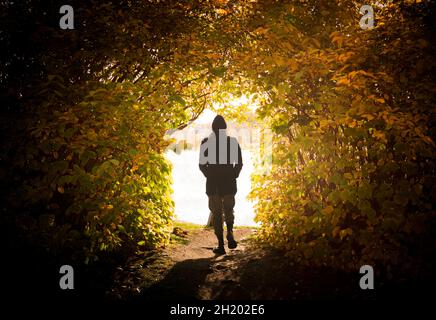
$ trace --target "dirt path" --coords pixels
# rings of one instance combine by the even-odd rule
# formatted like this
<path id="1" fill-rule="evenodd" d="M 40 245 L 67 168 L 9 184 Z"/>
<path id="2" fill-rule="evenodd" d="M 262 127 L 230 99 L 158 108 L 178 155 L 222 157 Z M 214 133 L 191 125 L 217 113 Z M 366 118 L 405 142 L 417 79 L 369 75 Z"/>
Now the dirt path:
<path id="1" fill-rule="evenodd" d="M 183 230 L 179 228 L 178 233 L 178 241 L 164 249 L 133 257 L 124 268 L 120 268 L 115 278 L 114 288 L 106 294 L 110 297 L 117 300 L 152 300 L 233 299 L 242 299 L 247 300 L 258 299 L 293 300 L 332 299 L 336 297 L 356 298 L 356 279 L 349 275 L 333 271 L 326 268 L 309 268 L 295 264 L 284 257 L 283 253 L 270 248 L 260 247 L 250 238 L 257 230 L 250 228 L 237 228 L 234 233 L 239 247 L 234 250 L 227 249 L 227 255 L 217 256 L 211 251 L 217 243 L 212 229 L 205 229 Z"/>
<path id="2" fill-rule="evenodd" d="M 178 241 L 162 250 L 153 251 L 143 255 L 132 257 L 124 267 L 120 267 L 115 277 L 115 284 L 111 291 L 106 294 L 111 298 L 116 299 L 144 299 L 148 300 L 159 299 L 214 299 L 217 292 L 225 291 L 225 287 L 238 280 L 230 275 L 238 267 L 241 257 L 245 255 L 249 241 L 255 230 L 251 228 L 244 228 L 236 228 L 234 232 L 235 238 L 238 242 L 238 247 L 233 250 L 226 248 L 227 254 L 220 256 L 215 255 L 212 250 L 216 245 L 216 238 L 212 230 L 208 228 L 200 228 L 192 230 L 182 230 L 178 228 Z"/>
<path id="3" fill-rule="evenodd" d="M 238 257 L 244 254 L 247 244 L 248 238 L 253 234 L 253 229 L 247 228 L 238 228 L 233 232 L 238 242 L 238 248 L 231 250 L 227 249 L 227 255 L 217 256 L 211 251 L 216 245 L 216 239 L 212 230 L 208 229 L 193 230 L 186 235 L 186 244 L 182 244 L 167 248 L 164 253 L 173 261 L 172 267 L 165 275 L 162 280 L 145 290 L 142 297 L 148 299 L 193 299 L 214 299 L 213 295 L 216 290 L 216 284 L 219 283 L 223 286 L 233 281 L 223 273 L 223 269 L 230 271 L 236 268 Z"/>

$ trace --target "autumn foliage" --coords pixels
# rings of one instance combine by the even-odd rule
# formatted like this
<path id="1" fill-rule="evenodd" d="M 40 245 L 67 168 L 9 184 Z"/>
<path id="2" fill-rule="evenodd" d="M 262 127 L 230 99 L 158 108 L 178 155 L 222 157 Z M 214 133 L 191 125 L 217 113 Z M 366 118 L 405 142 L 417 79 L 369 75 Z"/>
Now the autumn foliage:
<path id="1" fill-rule="evenodd" d="M 364 264 L 380 266 L 391 276 L 394 269 L 413 272 L 424 257 L 423 253 L 432 241 L 430 235 L 434 230 L 435 214 L 434 207 L 436 191 L 434 181 L 435 159 L 434 130 L 431 126 L 435 116 L 434 43 L 429 42 L 430 31 L 425 24 L 426 7 L 414 3 L 388 4 L 377 10 L 377 23 L 375 29 L 368 31 L 359 30 L 355 6 L 334 9 L 325 3 L 324 9 L 330 14 L 320 13 L 310 19 L 302 14 L 309 6 L 283 5 L 282 14 L 273 13 L 269 21 L 257 30 L 260 39 L 253 53 L 256 73 L 260 75 L 256 83 L 265 93 L 265 100 L 258 113 L 271 127 L 276 134 L 273 172 L 269 175 L 255 177 L 255 186 L 251 196 L 259 200 L 257 218 L 262 224 L 260 239 L 285 249 L 303 263 L 333 266 L 354 271 Z M 341 25 L 331 24 L 339 20 Z"/>
<path id="2" fill-rule="evenodd" d="M 69 250 L 85 261 L 96 260 L 101 252 L 155 247 L 168 242 L 172 218 L 170 165 L 162 155 L 168 143 L 165 137 L 166 130 L 184 127 L 215 102 L 225 102 L 228 95 L 246 94 L 260 106 L 256 111 L 259 121 L 274 131 L 273 167 L 271 173 L 254 175 L 252 197 L 257 200 L 257 219 L 261 224 L 259 239 L 265 243 L 283 249 L 300 262 L 354 270 L 362 264 L 381 265 L 388 274 L 398 269 L 418 272 L 432 252 L 429 248 L 435 228 L 435 150 L 433 125 L 435 117 L 435 67 L 431 25 L 434 12 L 430 1 L 378 1 L 375 7 L 376 21 L 374 30 L 359 29 L 359 2 L 350 0 L 276 1 L 241 1 L 120 1 L 116 4 L 84 1 L 75 3 L 78 30 L 66 32 L 57 28 L 58 10 L 35 0 L 7 6 L 1 26 L 9 32 L 1 36 L 9 50 L 2 55 L 1 85 L 6 107 L 2 115 L 3 134 L 12 138 L 2 146 L 2 174 L 7 186 L 3 192 L 4 220 L 29 242 L 56 254 Z M 32 4 L 41 6 L 30 13 L 24 9 Z M 238 110 L 221 110 L 237 118 Z"/>

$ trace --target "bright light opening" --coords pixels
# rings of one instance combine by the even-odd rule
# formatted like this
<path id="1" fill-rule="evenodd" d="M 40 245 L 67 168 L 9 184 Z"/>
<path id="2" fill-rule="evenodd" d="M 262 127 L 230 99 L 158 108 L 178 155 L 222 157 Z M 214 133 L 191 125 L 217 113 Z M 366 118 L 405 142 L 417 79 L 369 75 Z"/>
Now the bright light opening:
<path id="1" fill-rule="evenodd" d="M 166 151 L 166 156 L 173 166 L 172 172 L 173 184 L 173 199 L 175 203 L 176 220 L 206 225 L 209 217 L 208 198 L 206 194 L 206 179 L 198 168 L 200 141 L 211 133 L 211 124 L 217 113 L 207 109 L 197 119 L 184 129 L 173 133 L 171 137 L 175 138 L 181 146 L 177 152 L 170 150 Z M 246 198 L 251 190 L 251 175 L 254 169 L 254 163 L 256 148 L 252 148 L 247 141 L 248 140 L 237 136 L 239 132 L 250 129 L 251 123 L 241 124 L 232 122 L 230 119 L 226 119 L 228 126 L 228 134 L 237 138 L 241 146 L 243 161 L 243 168 L 237 180 L 237 193 L 235 197 L 235 206 L 234 210 L 236 226 L 258 226 L 254 221 L 254 203 Z M 247 103 L 247 98 L 239 98 L 234 101 L 228 102 L 230 106 L 234 107 L 242 103 Z M 185 140 L 185 145 L 180 142 Z"/>

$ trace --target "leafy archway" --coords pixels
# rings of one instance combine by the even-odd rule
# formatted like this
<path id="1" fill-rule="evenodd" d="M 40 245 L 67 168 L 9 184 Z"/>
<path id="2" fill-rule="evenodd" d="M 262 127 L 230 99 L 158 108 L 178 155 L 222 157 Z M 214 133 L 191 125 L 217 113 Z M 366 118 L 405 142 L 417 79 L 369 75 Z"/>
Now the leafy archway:
<path id="1" fill-rule="evenodd" d="M 434 222 L 434 148 L 432 122 L 434 118 L 434 68 L 430 2 L 378 1 L 376 28 L 364 31 L 359 28 L 359 7 L 356 1 L 216 1 L 203 2 L 181 1 L 122 1 L 118 3 L 77 2 L 76 9 L 78 34 L 56 29 L 56 8 L 46 7 L 24 14 L 32 1 L 8 6 L 7 27 L 11 34 L 25 34 L 32 50 L 24 49 L 13 36 L 3 36 L 14 51 L 4 57 L 7 69 L 0 80 L 10 107 L 6 114 L 5 133 L 13 133 L 14 139 L 3 146 L 9 187 L 5 195 L 8 215 L 5 219 L 17 226 L 29 239 L 54 252 L 70 249 L 81 259 L 95 259 L 104 251 L 156 247 L 169 239 L 172 205 L 169 196 L 169 166 L 161 154 L 166 147 L 165 132 L 186 126 L 208 106 L 224 101 L 229 94 L 252 96 L 258 105 L 257 116 L 275 134 L 272 173 L 254 177 L 256 185 L 252 194 L 258 201 L 258 219 L 262 224 L 260 238 L 295 255 L 303 261 L 354 269 L 364 263 L 410 267 L 417 263 L 411 248 L 420 248 L 430 235 L 429 222 Z"/>

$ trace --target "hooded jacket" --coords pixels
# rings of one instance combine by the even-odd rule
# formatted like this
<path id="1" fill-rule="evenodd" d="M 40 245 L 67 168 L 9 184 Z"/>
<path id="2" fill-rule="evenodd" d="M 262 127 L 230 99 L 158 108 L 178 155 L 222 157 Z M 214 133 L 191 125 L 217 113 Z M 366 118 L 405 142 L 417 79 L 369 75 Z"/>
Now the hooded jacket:
<path id="1" fill-rule="evenodd" d="M 216 194 L 223 195 L 236 194 L 237 190 L 236 179 L 239 175 L 243 165 L 242 160 L 241 148 L 236 138 L 228 136 L 224 131 L 227 127 L 224 120 L 221 116 L 217 116 L 212 125 L 213 132 L 201 142 L 199 167 L 206 178 L 206 193 L 208 196 Z"/>

